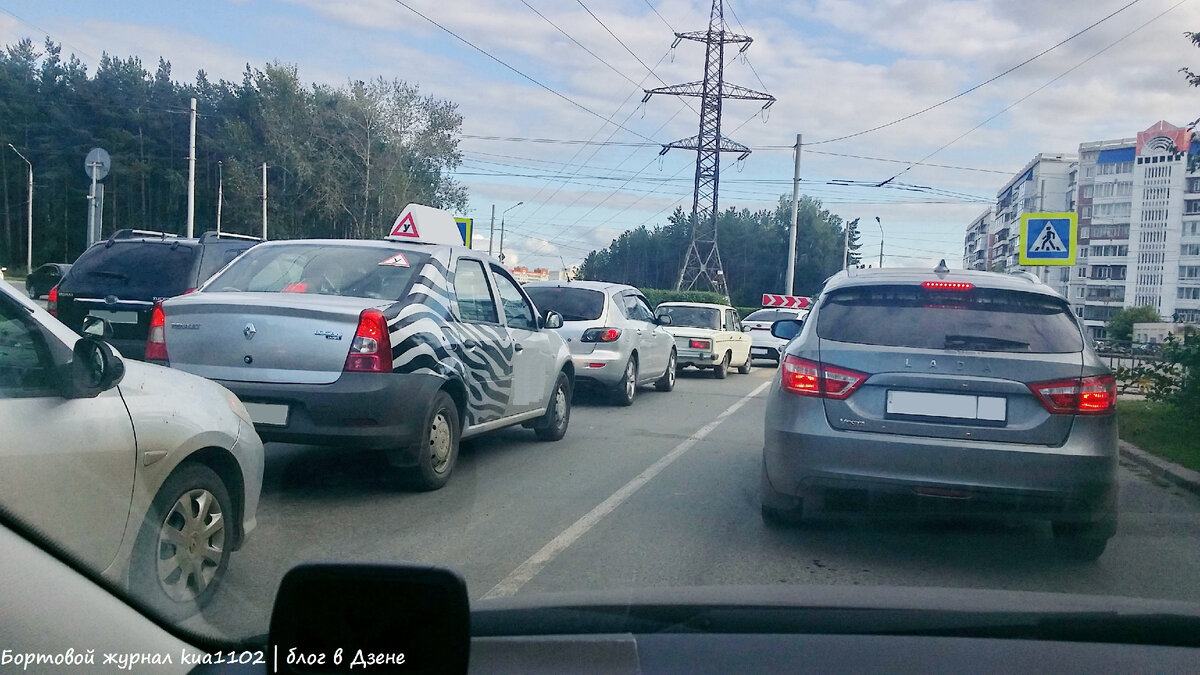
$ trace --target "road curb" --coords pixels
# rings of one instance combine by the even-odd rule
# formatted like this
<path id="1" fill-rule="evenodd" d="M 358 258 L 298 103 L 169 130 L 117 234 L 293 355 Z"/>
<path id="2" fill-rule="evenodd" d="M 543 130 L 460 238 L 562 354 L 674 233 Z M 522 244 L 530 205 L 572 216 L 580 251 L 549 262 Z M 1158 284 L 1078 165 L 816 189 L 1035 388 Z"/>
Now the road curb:
<path id="1" fill-rule="evenodd" d="M 1158 457 L 1124 440 L 1119 440 L 1119 446 L 1120 452 L 1123 457 L 1146 469 L 1155 475 L 1195 494 L 1200 495 L 1200 472 L 1195 471 Z"/>

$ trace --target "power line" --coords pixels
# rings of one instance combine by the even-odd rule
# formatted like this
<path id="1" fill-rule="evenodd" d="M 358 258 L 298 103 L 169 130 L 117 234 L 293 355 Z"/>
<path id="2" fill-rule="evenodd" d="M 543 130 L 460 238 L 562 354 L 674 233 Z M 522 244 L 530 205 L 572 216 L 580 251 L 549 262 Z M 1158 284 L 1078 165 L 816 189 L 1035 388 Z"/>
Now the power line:
<path id="1" fill-rule="evenodd" d="M 671 25 L 658 11 L 648 0 L 643 0 L 645 3 L 651 10 L 663 23 L 673 34 L 675 30 Z"/>
<path id="2" fill-rule="evenodd" d="M 754 67 L 748 56 L 745 52 L 740 53 L 747 64 L 762 88 L 767 90 L 767 86 Z M 738 16 L 732 4 L 727 3 L 728 6 L 743 33 L 748 33 L 748 32 Z"/>
<path id="3" fill-rule="evenodd" d="M 469 47 L 475 50 L 509 70 L 548 92 L 595 117 L 620 128 L 631 134 L 652 142 L 652 139 L 623 125 L 619 124 L 569 97 L 546 85 L 480 47 L 467 40 L 448 28 L 415 9 L 402 0 L 392 0 L 453 37 Z"/>
<path id="4" fill-rule="evenodd" d="M 927 160 L 998 117 L 1056 82 L 1151 24 L 1189 0 L 1180 0 L 1178 2 L 1094 53 L 1027 94 L 935 150 L 890 178 L 879 185 L 887 184 L 905 173 L 921 162 Z"/>
<path id="5" fill-rule="evenodd" d="M 531 5 L 525 0 L 521 0 L 523 4 L 572 42 L 606 66 L 616 74 L 635 86 L 640 88 L 642 85 L 626 75 L 607 61 L 595 53 L 576 39 Z"/>
<path id="6" fill-rule="evenodd" d="M 833 138 L 806 144 L 807 145 L 817 145 L 836 142 L 853 138 L 880 130 L 908 120 L 931 111 L 977 90 L 1006 76 L 1080 36 L 1142 1 L 1132 0 L 1130 2 L 1106 16 L 1028 59 L 990 78 L 937 103 L 915 112 L 886 123 L 861 131 Z"/>

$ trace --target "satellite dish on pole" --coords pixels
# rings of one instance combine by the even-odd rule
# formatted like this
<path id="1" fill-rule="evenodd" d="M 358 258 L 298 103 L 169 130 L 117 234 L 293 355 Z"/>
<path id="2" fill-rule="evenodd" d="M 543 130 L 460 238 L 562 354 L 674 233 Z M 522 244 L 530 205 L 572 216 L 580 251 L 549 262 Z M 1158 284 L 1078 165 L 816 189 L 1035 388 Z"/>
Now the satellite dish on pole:
<path id="1" fill-rule="evenodd" d="M 85 159 L 85 173 L 88 177 L 97 180 L 101 180 L 108 174 L 111 167 L 111 160 L 109 154 L 103 148 L 93 148 L 87 155 Z M 93 168 L 96 170 L 93 175 Z"/>

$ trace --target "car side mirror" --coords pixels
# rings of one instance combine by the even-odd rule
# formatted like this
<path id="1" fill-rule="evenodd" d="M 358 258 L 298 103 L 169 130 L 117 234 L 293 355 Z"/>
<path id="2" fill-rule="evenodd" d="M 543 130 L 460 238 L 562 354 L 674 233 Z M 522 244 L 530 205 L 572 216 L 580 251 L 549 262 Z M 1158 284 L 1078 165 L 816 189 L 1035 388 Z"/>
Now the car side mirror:
<path id="1" fill-rule="evenodd" d="M 71 361 L 66 367 L 65 388 L 64 395 L 68 398 L 92 398 L 116 385 L 125 375 L 125 367 L 122 360 L 106 342 L 88 336 L 80 338 L 75 344 Z"/>
<path id="2" fill-rule="evenodd" d="M 746 325 L 742 325 L 741 327 L 741 331 L 744 332 L 749 332 L 753 329 L 751 327 Z"/>
<path id="3" fill-rule="evenodd" d="M 672 325 L 672 320 L 670 315 L 664 314 L 656 316 L 656 324 L 664 326 L 668 326 Z"/>
<path id="4" fill-rule="evenodd" d="M 554 311 L 547 311 L 544 320 L 544 327 L 547 329 L 557 329 L 563 327 L 563 319 L 562 315 Z"/>
<path id="5" fill-rule="evenodd" d="M 113 335 L 113 331 L 111 323 L 104 318 L 88 315 L 84 319 L 82 332 L 86 335 L 96 337 L 105 340 L 111 339 Z"/>
<path id="6" fill-rule="evenodd" d="M 773 322 L 771 328 L 771 333 L 773 336 L 781 339 L 790 340 L 800 333 L 803 327 L 803 322 L 796 320 L 787 319 Z"/>

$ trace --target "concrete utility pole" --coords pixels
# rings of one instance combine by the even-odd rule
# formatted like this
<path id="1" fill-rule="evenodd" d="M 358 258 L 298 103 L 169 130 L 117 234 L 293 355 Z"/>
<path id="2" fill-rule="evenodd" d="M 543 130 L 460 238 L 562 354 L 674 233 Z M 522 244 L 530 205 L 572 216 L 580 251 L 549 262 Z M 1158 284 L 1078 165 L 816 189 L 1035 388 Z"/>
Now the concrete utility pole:
<path id="1" fill-rule="evenodd" d="M 875 219 L 880 228 L 881 236 L 880 248 L 879 261 L 879 268 L 883 268 L 884 236 L 880 218 L 876 215 Z"/>
<path id="2" fill-rule="evenodd" d="M 219 159 L 218 164 L 219 177 L 218 194 L 218 198 L 216 220 L 216 230 L 220 235 L 221 229 L 222 210 L 223 196 L 223 164 Z"/>
<path id="3" fill-rule="evenodd" d="M 28 194 L 27 215 L 27 255 L 26 274 L 32 273 L 32 248 L 33 218 L 32 214 L 33 208 L 33 171 L 31 162 L 11 143 L 7 144 L 28 166 L 28 175 L 27 190 Z"/>
<path id="4" fill-rule="evenodd" d="M 262 238 L 265 242 L 267 238 L 267 164 L 265 161 L 262 166 Z"/>
<path id="5" fill-rule="evenodd" d="M 196 144 L 197 98 L 190 98 L 190 127 L 189 160 L 187 238 L 194 237 L 195 203 L 195 180 Z"/>
<path id="6" fill-rule="evenodd" d="M 493 203 L 491 211 L 491 219 L 489 233 L 489 247 L 488 251 L 489 255 L 493 255 L 494 225 L 495 207 Z"/>
<path id="7" fill-rule="evenodd" d="M 795 249 L 797 236 L 798 216 L 798 200 L 800 176 L 802 134 L 797 134 L 796 139 L 792 205 L 785 286 L 784 295 L 792 295 L 794 291 Z"/>
<path id="8" fill-rule="evenodd" d="M 500 249 L 498 258 L 502 264 L 504 261 L 504 251 L 503 247 L 505 230 L 505 222 L 504 217 L 507 212 L 523 204 L 523 200 L 505 210 L 502 213 L 502 217 L 500 241 Z"/>

